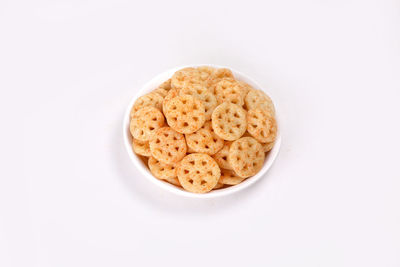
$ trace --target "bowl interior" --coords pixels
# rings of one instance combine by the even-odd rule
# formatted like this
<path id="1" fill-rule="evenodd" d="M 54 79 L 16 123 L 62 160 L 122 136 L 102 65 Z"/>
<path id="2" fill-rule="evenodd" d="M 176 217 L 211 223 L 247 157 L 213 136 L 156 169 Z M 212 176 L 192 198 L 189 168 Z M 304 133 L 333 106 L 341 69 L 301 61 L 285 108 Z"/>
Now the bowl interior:
<path id="1" fill-rule="evenodd" d="M 202 194 L 191 193 L 154 177 L 146 165 L 144 158 L 135 154 L 132 149 L 132 138 L 129 130 L 130 116 L 130 111 L 136 99 L 141 96 L 152 91 L 160 85 L 160 84 L 168 79 L 178 70 L 185 67 L 197 67 L 203 65 L 193 65 L 189 66 L 178 67 L 167 71 L 156 76 L 143 86 L 131 100 L 125 112 L 123 123 L 123 133 L 125 146 L 132 161 L 144 176 L 152 182 L 168 191 L 184 196 L 199 198 L 210 198 L 230 194 L 238 191 L 244 189 L 258 180 L 268 171 L 275 159 L 279 151 L 281 143 L 281 139 L 279 123 L 278 112 L 275 101 L 274 101 L 277 117 L 278 130 L 275 144 L 271 151 L 267 153 L 264 164 L 261 170 L 255 175 L 246 179 L 240 184 L 221 189 L 215 190 L 208 193 Z M 210 66 L 218 68 L 229 68 L 237 79 L 245 82 L 249 84 L 254 88 L 264 91 L 271 97 L 270 93 L 266 91 L 255 82 L 247 76 L 229 67 L 220 66 L 207 64 L 206 66 Z M 134 177 L 135 179 L 139 179 L 141 177 Z"/>

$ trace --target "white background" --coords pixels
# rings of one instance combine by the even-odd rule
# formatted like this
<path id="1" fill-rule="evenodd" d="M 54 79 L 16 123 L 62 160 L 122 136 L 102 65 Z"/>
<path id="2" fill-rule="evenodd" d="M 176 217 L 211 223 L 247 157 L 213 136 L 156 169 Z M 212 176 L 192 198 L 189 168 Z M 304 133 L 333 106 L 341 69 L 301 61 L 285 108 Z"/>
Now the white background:
<path id="1" fill-rule="evenodd" d="M 0 266 L 308 266 L 400 266 L 400 1 L 338 1 L 119 1 L 2 1 L 0 5 L 0 76 L 2 132 L 0 190 Z M 142 177 L 129 160 L 123 146 L 121 128 L 123 112 L 130 99 L 143 84 L 157 74 L 172 67 L 196 63 L 210 63 L 230 66 L 249 75 L 265 87 L 279 107 L 283 140 L 281 152 L 273 167 L 263 179 L 248 189 L 232 196 L 210 200 L 199 200 L 177 197 L 156 187 Z"/>

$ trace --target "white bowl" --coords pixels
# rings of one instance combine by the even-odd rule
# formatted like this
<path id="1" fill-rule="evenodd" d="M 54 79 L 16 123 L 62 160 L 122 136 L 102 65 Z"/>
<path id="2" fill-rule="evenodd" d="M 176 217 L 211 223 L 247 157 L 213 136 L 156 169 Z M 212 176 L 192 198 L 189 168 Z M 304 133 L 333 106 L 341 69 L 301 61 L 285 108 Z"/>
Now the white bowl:
<path id="1" fill-rule="evenodd" d="M 271 151 L 267 155 L 263 167 L 257 174 L 243 181 L 242 183 L 222 189 L 214 190 L 208 193 L 202 194 L 191 193 L 154 177 L 148 168 L 139 157 L 133 152 L 131 142 L 132 144 L 132 138 L 129 130 L 130 116 L 130 111 L 136 99 L 141 96 L 155 89 L 163 82 L 171 77 L 176 71 L 185 67 L 197 67 L 203 65 L 193 65 L 189 66 L 178 67 L 167 71 L 156 76 L 143 86 L 131 100 L 126 110 L 123 121 L 123 136 L 126 149 L 133 163 L 140 171 L 143 175 L 143 177 L 149 180 L 158 186 L 170 192 L 183 196 L 195 198 L 212 198 L 231 194 L 244 189 L 253 184 L 266 174 L 272 165 L 278 154 L 281 144 L 281 140 L 279 119 L 277 115 L 278 132 L 275 144 Z M 213 65 L 209 64 L 205 66 L 210 66 L 218 68 L 229 68 L 233 73 L 236 79 L 243 81 L 249 84 L 254 88 L 263 90 L 264 89 L 246 75 L 229 67 Z M 276 113 L 278 114 L 278 110 L 276 109 Z M 142 177 L 134 177 L 139 179 Z M 274 101 L 275 107 L 276 108 L 276 103 Z M 271 96 L 269 92 L 266 93 Z"/>

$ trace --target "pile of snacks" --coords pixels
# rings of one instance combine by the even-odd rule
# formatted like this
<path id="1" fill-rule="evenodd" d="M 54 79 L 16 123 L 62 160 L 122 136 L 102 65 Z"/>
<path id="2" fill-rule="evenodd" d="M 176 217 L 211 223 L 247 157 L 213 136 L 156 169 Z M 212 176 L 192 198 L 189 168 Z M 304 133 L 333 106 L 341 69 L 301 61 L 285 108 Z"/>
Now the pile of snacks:
<path id="1" fill-rule="evenodd" d="M 185 68 L 178 71 L 169 79 L 153 91 L 138 98 L 131 109 L 130 131 L 132 135 L 132 145 L 134 152 L 142 157 L 155 177 L 194 193 L 205 193 L 213 190 L 235 185 L 256 174 L 262 168 L 266 153 L 272 149 L 276 138 L 277 128 L 274 105 L 271 100 L 264 92 L 255 89 L 243 82 L 236 80 L 231 71 L 224 68 L 217 69 L 206 66 L 195 68 Z"/>

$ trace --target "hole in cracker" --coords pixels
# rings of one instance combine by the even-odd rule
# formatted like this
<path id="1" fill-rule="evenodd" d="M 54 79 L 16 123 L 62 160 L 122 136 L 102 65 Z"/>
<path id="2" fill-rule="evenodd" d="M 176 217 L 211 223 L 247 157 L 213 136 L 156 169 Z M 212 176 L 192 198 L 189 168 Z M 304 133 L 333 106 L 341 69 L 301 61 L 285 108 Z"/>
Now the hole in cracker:
<path id="1" fill-rule="evenodd" d="M 205 180 L 201 180 L 201 185 L 203 185 L 207 183 Z"/>
<path id="2" fill-rule="evenodd" d="M 202 166 L 204 166 L 208 163 L 205 161 L 203 161 L 201 162 Z"/>
<path id="3" fill-rule="evenodd" d="M 171 152 L 168 152 L 168 156 L 171 157 L 172 156 Z"/>
<path id="4" fill-rule="evenodd" d="M 184 122 L 183 125 L 183 127 L 187 127 L 189 124 L 186 122 Z"/>
<path id="5" fill-rule="evenodd" d="M 193 117 L 194 122 L 195 121 L 198 121 L 198 117 Z"/>
<path id="6" fill-rule="evenodd" d="M 192 165 L 194 165 L 196 163 L 193 161 L 188 162 Z"/>
<path id="7" fill-rule="evenodd" d="M 166 133 L 163 134 L 165 135 L 163 136 L 168 137 L 168 134 Z"/>
<path id="8" fill-rule="evenodd" d="M 156 142 L 157 144 L 161 142 L 160 139 L 157 138 Z"/>
<path id="9" fill-rule="evenodd" d="M 188 182 L 192 184 L 193 184 L 194 180 L 193 182 L 193 179 L 189 179 L 189 181 Z"/>
<path id="10" fill-rule="evenodd" d="M 226 161 L 227 160 L 227 156 L 223 156 L 222 159 Z"/>
<path id="11" fill-rule="evenodd" d="M 187 112 L 185 111 L 182 112 L 183 115 L 187 115 Z"/>
<path id="12" fill-rule="evenodd" d="M 200 174 L 200 171 L 198 170 L 196 170 L 196 174 Z"/>
<path id="13" fill-rule="evenodd" d="M 188 102 L 184 99 L 183 101 L 182 99 L 182 103 L 185 104 Z"/>
<path id="14" fill-rule="evenodd" d="M 239 114 L 235 112 L 234 115 L 235 118 L 239 118 Z"/>
<path id="15" fill-rule="evenodd" d="M 189 171 L 185 169 L 184 172 L 184 174 L 188 174 L 189 172 Z"/>
<path id="16" fill-rule="evenodd" d="M 156 128 L 153 127 L 149 127 L 149 130 L 152 131 Z"/>

